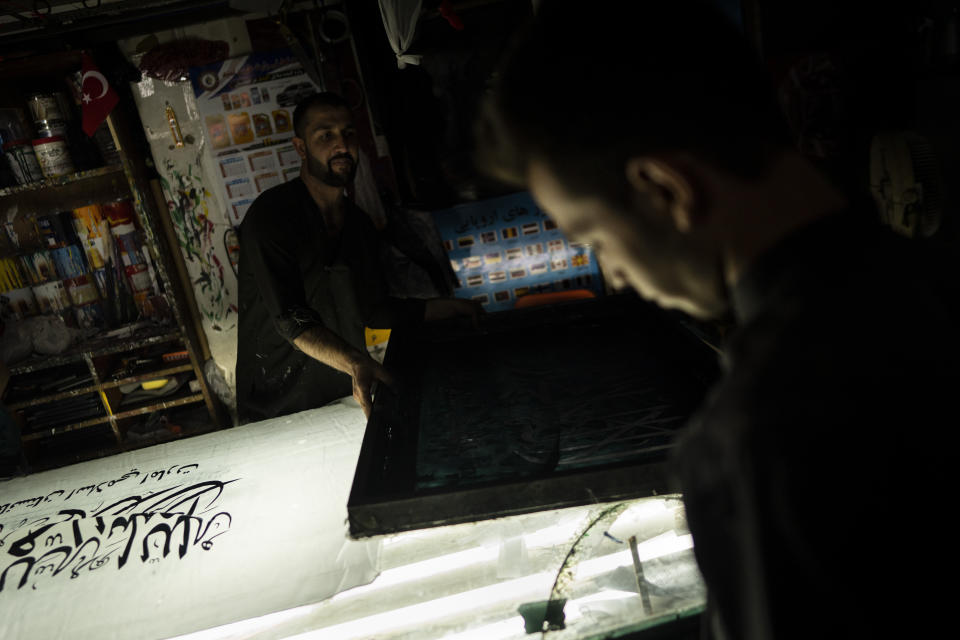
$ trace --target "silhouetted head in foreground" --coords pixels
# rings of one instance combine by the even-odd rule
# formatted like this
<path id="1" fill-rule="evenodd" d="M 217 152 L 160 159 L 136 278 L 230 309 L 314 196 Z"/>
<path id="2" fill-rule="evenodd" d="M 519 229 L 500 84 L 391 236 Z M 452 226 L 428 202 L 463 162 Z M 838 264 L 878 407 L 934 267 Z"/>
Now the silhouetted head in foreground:
<path id="1" fill-rule="evenodd" d="M 718 316 L 728 308 L 728 290 L 752 259 L 797 226 L 843 206 L 843 197 L 805 160 L 792 149 L 764 68 L 736 25 L 712 6 L 696 1 L 615 3 L 607 11 L 567 2 L 543 2 L 535 19 L 519 34 L 499 68 L 477 126 L 478 161 L 486 173 L 528 189 L 571 239 L 590 244 L 616 284 L 627 284 L 658 303 L 702 317 Z"/>

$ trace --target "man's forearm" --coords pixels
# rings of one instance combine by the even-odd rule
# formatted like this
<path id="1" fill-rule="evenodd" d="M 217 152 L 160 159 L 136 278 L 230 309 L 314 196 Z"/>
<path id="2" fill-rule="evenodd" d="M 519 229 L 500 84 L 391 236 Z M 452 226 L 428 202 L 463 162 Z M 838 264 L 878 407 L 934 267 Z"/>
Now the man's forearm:
<path id="1" fill-rule="evenodd" d="M 305 354 L 329 366 L 347 374 L 353 376 L 358 365 L 369 357 L 350 345 L 340 337 L 325 327 L 313 327 L 303 332 L 294 340 L 294 344 Z"/>
<path id="2" fill-rule="evenodd" d="M 373 405 L 373 391 L 375 383 L 381 381 L 389 385 L 395 384 L 393 378 L 380 364 L 365 353 L 351 346 L 339 336 L 324 327 L 317 326 L 307 330 L 294 339 L 294 344 L 307 355 L 323 363 L 347 374 L 352 377 L 353 396 L 360 405 L 366 416 L 370 415 Z"/>

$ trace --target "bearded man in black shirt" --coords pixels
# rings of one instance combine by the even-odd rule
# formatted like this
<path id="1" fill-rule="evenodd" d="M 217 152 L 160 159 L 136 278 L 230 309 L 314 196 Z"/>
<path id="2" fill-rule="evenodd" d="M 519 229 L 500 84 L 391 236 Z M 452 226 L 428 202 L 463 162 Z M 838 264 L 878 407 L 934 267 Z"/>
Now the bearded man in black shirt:
<path id="1" fill-rule="evenodd" d="M 364 328 L 388 328 L 407 323 L 434 320 L 477 313 L 477 305 L 471 301 L 439 298 L 424 301 L 389 297 L 381 263 L 381 239 L 368 216 L 344 195 L 355 174 L 358 155 L 358 140 L 349 106 L 338 94 L 319 93 L 304 99 L 294 111 L 294 145 L 302 160 L 300 177 L 262 193 L 249 208 L 241 225 L 241 249 L 238 274 L 239 300 L 238 358 L 236 369 L 238 412 L 243 423 L 319 407 L 341 397 L 353 395 L 368 416 L 372 406 L 371 389 L 375 381 L 392 383 L 389 373 L 366 353 Z"/>
<path id="2" fill-rule="evenodd" d="M 788 143 L 764 70 L 736 28 L 710 6 L 700 2 L 625 2 L 603 9 L 546 0 L 506 58 L 478 128 L 481 158 L 493 174 L 528 187 L 571 240 L 589 243 L 613 279 L 662 304 L 705 319 L 732 312 L 739 327 L 723 351 L 727 371 L 677 445 L 674 462 L 699 565 L 708 588 L 708 618 L 713 636 L 736 639 L 799 638 L 933 637 L 949 617 L 957 552 L 945 512 L 954 501 L 959 347 L 956 287 L 945 280 L 932 250 L 881 228 L 872 203 L 838 188 Z"/>

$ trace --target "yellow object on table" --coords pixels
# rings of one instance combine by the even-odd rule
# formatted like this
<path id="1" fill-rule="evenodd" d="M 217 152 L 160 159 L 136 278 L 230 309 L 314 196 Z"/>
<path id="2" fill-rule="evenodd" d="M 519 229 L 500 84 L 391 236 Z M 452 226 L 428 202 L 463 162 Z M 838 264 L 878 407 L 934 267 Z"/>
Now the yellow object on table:
<path id="1" fill-rule="evenodd" d="M 391 331 L 390 329 L 373 329 L 365 327 L 365 343 L 367 351 L 374 360 L 382 363 L 384 358 Z"/>
<path id="2" fill-rule="evenodd" d="M 158 389 L 163 387 L 169 382 L 169 378 L 160 378 L 152 380 L 146 381 L 141 384 L 141 387 L 145 390 L 151 390 Z"/>

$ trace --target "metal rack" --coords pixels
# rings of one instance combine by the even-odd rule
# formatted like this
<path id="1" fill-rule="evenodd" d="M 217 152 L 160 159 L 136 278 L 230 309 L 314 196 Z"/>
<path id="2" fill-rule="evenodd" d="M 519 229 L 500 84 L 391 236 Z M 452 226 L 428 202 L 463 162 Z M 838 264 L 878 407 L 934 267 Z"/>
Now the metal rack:
<path id="1" fill-rule="evenodd" d="M 119 449 L 126 446 L 125 426 L 131 418 L 190 404 L 205 403 L 213 428 L 225 427 L 230 422 L 222 405 L 206 384 L 203 368 L 207 349 L 203 338 L 190 318 L 188 284 L 178 281 L 164 234 L 157 205 L 152 197 L 145 160 L 136 152 L 131 127 L 125 120 L 125 114 L 118 107 L 106 120 L 121 161 L 120 165 L 101 167 L 39 182 L 0 190 L 0 204 L 13 206 L 34 216 L 122 198 L 131 200 L 145 238 L 144 242 L 171 313 L 167 323 L 140 322 L 101 332 L 59 354 L 48 356 L 33 356 L 9 367 L 12 378 L 58 367 L 89 372 L 90 377 L 81 386 L 18 398 L 6 406 L 21 417 L 24 410 L 88 396 L 97 398 L 101 409 L 96 416 L 32 429 L 22 435 L 25 444 L 106 424 L 110 427 Z M 147 399 L 130 407 L 120 406 L 123 385 L 190 373 L 190 382 L 174 395 Z M 11 65 L 0 65 L 0 81 L 15 82 L 25 72 L 36 73 L 38 68 L 52 75 L 80 68 L 80 51 L 69 51 L 20 65 L 19 69 L 11 69 Z M 172 351 L 186 352 L 186 359 L 165 363 L 150 370 L 118 374 L 116 360 L 125 355 L 134 355 L 148 348 L 167 344 Z"/>

